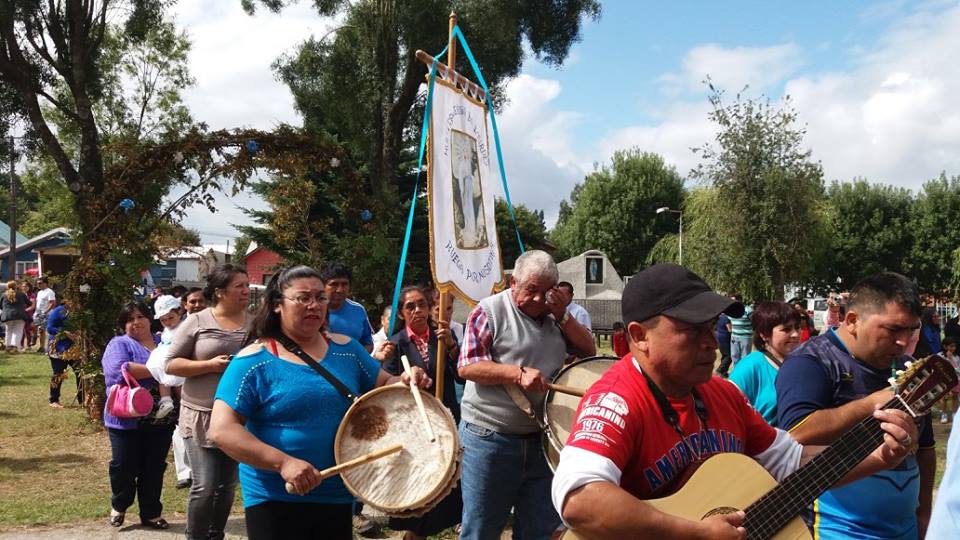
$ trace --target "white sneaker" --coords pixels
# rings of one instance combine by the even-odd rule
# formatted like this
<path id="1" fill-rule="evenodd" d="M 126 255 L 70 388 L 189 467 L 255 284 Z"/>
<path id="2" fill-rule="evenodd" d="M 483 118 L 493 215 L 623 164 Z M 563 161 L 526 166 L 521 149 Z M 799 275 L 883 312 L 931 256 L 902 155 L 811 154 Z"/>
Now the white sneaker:
<path id="1" fill-rule="evenodd" d="M 161 397 L 159 405 L 157 412 L 155 416 L 156 419 L 162 419 L 171 413 L 174 409 L 174 405 L 171 397 Z"/>
<path id="2" fill-rule="evenodd" d="M 943 424 L 947 424 L 949 421 L 948 415 L 946 413 L 942 413 L 940 417 L 940 423 Z"/>

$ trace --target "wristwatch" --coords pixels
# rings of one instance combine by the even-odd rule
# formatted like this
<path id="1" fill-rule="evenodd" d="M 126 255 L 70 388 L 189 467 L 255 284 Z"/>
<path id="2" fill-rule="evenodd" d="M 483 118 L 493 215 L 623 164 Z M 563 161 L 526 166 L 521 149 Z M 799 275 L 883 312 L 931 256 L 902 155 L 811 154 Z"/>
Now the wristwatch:
<path id="1" fill-rule="evenodd" d="M 570 314 L 569 311 L 564 310 L 564 314 L 558 322 L 561 325 L 565 324 L 570 318 Z"/>

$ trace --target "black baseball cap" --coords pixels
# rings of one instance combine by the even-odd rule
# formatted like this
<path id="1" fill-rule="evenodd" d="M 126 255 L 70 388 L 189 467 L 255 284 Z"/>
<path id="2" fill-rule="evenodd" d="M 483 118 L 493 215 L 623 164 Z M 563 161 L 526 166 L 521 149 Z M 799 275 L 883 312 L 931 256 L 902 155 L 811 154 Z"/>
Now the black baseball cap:
<path id="1" fill-rule="evenodd" d="M 623 290 L 622 299 L 622 315 L 624 323 L 641 322 L 662 314 L 690 324 L 699 324 L 709 321 L 723 313 L 735 318 L 743 316 L 744 310 L 743 304 L 713 291 L 705 281 L 687 268 L 674 264 L 657 264 L 642 271 L 631 278 Z"/>

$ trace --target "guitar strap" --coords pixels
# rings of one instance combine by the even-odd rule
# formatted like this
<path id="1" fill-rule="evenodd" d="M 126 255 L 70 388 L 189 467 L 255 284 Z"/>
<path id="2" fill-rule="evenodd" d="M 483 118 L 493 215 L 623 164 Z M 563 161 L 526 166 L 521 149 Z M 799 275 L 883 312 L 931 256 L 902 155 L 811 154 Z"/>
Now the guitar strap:
<path id="1" fill-rule="evenodd" d="M 324 378 L 344 397 L 351 402 L 355 402 L 358 398 L 349 388 L 319 363 L 290 338 L 281 332 L 276 339 L 279 342 L 289 351 L 297 356 Z"/>
<path id="2" fill-rule="evenodd" d="M 698 452 L 693 451 L 688 442 L 687 438 L 680 425 L 679 415 L 666 396 L 663 392 L 644 370 L 640 369 L 654 397 L 657 402 L 664 420 L 670 425 L 679 436 L 681 440 L 691 453 L 700 461 L 700 457 Z M 707 426 L 708 415 L 706 407 L 696 388 L 692 388 L 691 393 L 693 397 L 695 409 L 702 425 L 701 430 L 705 430 Z"/>

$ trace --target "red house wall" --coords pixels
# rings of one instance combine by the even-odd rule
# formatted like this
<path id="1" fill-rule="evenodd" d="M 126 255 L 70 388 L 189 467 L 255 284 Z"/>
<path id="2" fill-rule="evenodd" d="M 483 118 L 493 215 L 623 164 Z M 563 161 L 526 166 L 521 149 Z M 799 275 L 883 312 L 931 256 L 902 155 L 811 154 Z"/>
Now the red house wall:
<path id="1" fill-rule="evenodd" d="M 275 272 L 274 268 L 276 268 L 282 261 L 281 257 L 276 253 L 265 248 L 257 248 L 246 257 L 245 262 L 248 275 L 251 284 L 259 284 L 266 285 L 264 278 L 268 279 Z"/>

